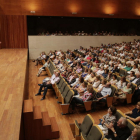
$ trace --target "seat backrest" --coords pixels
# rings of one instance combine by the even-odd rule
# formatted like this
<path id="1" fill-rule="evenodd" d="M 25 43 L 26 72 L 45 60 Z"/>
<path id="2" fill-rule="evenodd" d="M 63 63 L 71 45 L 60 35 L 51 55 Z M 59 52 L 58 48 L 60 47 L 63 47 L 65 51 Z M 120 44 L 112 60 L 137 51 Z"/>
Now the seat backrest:
<path id="1" fill-rule="evenodd" d="M 137 86 L 136 84 L 132 83 L 132 93 L 134 93 L 135 89 Z"/>
<path id="2" fill-rule="evenodd" d="M 61 94 L 62 94 L 66 86 L 67 86 L 66 82 L 63 82 L 62 87 L 61 85 L 60 90 Z"/>
<path id="3" fill-rule="evenodd" d="M 116 117 L 116 121 L 118 121 L 121 117 L 125 117 L 125 115 L 119 110 L 117 110 L 115 115 Z"/>
<path id="4" fill-rule="evenodd" d="M 132 120 L 127 119 L 128 123 L 128 126 L 131 132 L 132 132 L 136 125 L 131 121 Z"/>
<path id="5" fill-rule="evenodd" d="M 65 98 L 67 94 L 70 89 L 70 88 L 67 84 L 63 92 L 62 93 L 63 98 Z"/>
<path id="6" fill-rule="evenodd" d="M 58 86 L 59 90 L 64 82 L 63 78 L 61 78 L 59 83 Z"/>
<path id="7" fill-rule="evenodd" d="M 83 135 L 86 136 L 87 136 L 90 130 L 94 123 L 93 119 L 92 119 L 91 115 L 87 114 L 89 115 L 86 115 L 81 125 L 80 126 L 80 133 L 81 131 Z"/>
<path id="8" fill-rule="evenodd" d="M 65 104 L 69 104 L 73 96 L 73 94 L 72 90 L 69 90 L 69 91 L 65 97 L 64 100 Z"/>
<path id="9" fill-rule="evenodd" d="M 117 81 L 120 81 L 121 79 L 121 77 L 119 76 L 117 76 Z"/>
<path id="10" fill-rule="evenodd" d="M 87 136 L 87 140 L 102 140 L 103 136 L 103 132 L 102 131 L 99 127 L 100 126 L 95 125 L 93 126 L 92 127 L 89 132 Z"/>
<path id="11" fill-rule="evenodd" d="M 121 69 L 120 67 L 119 75 L 121 76 L 125 76 L 126 74 L 126 73 L 125 69 Z"/>

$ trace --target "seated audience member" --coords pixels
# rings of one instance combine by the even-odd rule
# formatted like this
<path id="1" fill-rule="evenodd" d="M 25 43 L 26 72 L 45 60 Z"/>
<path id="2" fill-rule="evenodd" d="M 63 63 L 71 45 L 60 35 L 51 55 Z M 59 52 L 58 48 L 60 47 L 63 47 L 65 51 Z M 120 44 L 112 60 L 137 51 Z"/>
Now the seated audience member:
<path id="1" fill-rule="evenodd" d="M 111 95 L 112 90 L 111 87 L 111 83 L 108 82 L 106 85 L 101 88 L 99 92 L 97 92 L 96 96 L 98 100 L 98 101 L 105 102 L 106 102 L 106 98 Z"/>
<path id="2" fill-rule="evenodd" d="M 66 78 L 66 71 L 64 71 L 61 73 L 62 77 Z"/>
<path id="3" fill-rule="evenodd" d="M 124 69 L 127 71 L 130 71 L 132 68 L 130 63 L 127 63 L 127 65 Z"/>
<path id="4" fill-rule="evenodd" d="M 50 66 L 50 61 L 49 60 L 42 66 L 44 67 L 39 68 L 39 70 L 37 76 L 39 77 L 43 70 L 46 70 L 44 69 Z"/>
<path id="5" fill-rule="evenodd" d="M 116 65 L 118 66 L 118 69 L 120 69 L 122 65 L 120 60 L 119 59 Z"/>
<path id="6" fill-rule="evenodd" d="M 73 71 L 72 74 L 71 72 L 65 80 L 66 80 L 66 82 L 70 83 L 74 77 L 75 73 Z"/>
<path id="7" fill-rule="evenodd" d="M 45 82 L 40 85 L 40 88 L 38 92 L 35 96 L 40 95 L 41 95 L 42 88 L 45 87 L 43 95 L 44 96 L 40 99 L 43 100 L 45 99 L 45 95 L 46 95 L 48 89 L 52 89 L 53 88 L 52 85 L 56 83 L 57 84 L 60 80 L 60 76 L 59 78 L 60 74 L 59 72 L 55 72 L 57 73 L 53 74 L 51 78 L 49 78 L 51 79 Z"/>
<path id="8" fill-rule="evenodd" d="M 113 75 L 111 80 L 110 81 L 111 84 L 114 85 L 117 83 L 117 76 L 115 75 Z"/>
<path id="9" fill-rule="evenodd" d="M 126 63 L 124 62 L 121 66 L 120 68 L 123 69 L 126 67 Z"/>
<path id="10" fill-rule="evenodd" d="M 99 69 L 99 64 L 97 64 L 95 69 L 92 71 L 96 73 L 100 68 Z"/>
<path id="11" fill-rule="evenodd" d="M 93 65 L 91 61 L 88 61 L 88 65 L 87 63 L 86 68 L 90 69 Z"/>
<path id="12" fill-rule="evenodd" d="M 52 52 L 52 56 L 51 54 L 50 59 L 54 60 L 56 56 L 54 52 Z"/>
<path id="13" fill-rule="evenodd" d="M 104 72 L 104 67 L 100 67 L 102 68 L 100 69 L 95 73 L 98 75 L 102 75 Z"/>
<path id="14" fill-rule="evenodd" d="M 134 71 L 136 74 L 138 71 L 138 66 L 135 64 L 134 64 L 132 69 L 126 73 L 130 74 L 131 71 Z"/>
<path id="15" fill-rule="evenodd" d="M 98 125 L 101 129 L 103 131 L 104 135 L 108 135 L 108 127 L 110 124 L 111 123 L 114 125 L 116 121 L 116 115 L 115 117 L 116 109 L 114 106 L 110 106 L 108 110 L 108 113 L 107 114 L 103 116 L 101 123 L 101 125 Z"/>
<path id="16" fill-rule="evenodd" d="M 128 136 L 127 140 L 140 140 L 140 126 L 136 126 L 129 137 Z"/>
<path id="17" fill-rule="evenodd" d="M 90 61 L 94 62 L 95 60 L 95 56 L 93 55 L 92 54 Z"/>
<path id="18" fill-rule="evenodd" d="M 71 86 L 71 87 L 77 83 L 79 79 L 78 75 L 77 74 L 73 74 L 75 75 L 73 76 L 71 81 L 67 83 Z"/>
<path id="19" fill-rule="evenodd" d="M 91 60 L 92 56 L 91 58 L 91 54 L 89 54 L 88 57 L 86 57 L 87 60 Z"/>
<path id="20" fill-rule="evenodd" d="M 121 76 L 121 78 L 116 84 L 117 88 L 119 89 L 123 89 L 126 85 L 126 79 L 124 75 L 122 78 Z"/>
<path id="21" fill-rule="evenodd" d="M 125 98 L 126 100 L 126 94 L 131 94 L 132 92 L 131 84 L 132 85 L 131 83 L 128 83 L 127 86 L 126 86 L 117 93 L 114 95 L 113 101 L 115 104 L 117 99 L 122 99 L 123 102 Z"/>
<path id="22" fill-rule="evenodd" d="M 91 69 L 88 69 L 88 73 L 84 78 L 85 82 L 86 81 L 90 78 L 92 71 Z"/>
<path id="23" fill-rule="evenodd" d="M 110 81 L 112 78 L 112 74 L 113 73 L 109 72 L 107 77 L 106 78 L 107 81 Z"/>
<path id="24" fill-rule="evenodd" d="M 73 97 L 71 102 L 70 105 L 72 107 L 72 111 L 74 111 L 76 103 L 77 104 L 83 104 L 84 106 L 84 101 L 88 101 L 93 98 L 93 90 L 92 85 L 87 85 L 87 91 L 85 91 L 83 95 L 81 95 L 78 97 Z"/>
<path id="25" fill-rule="evenodd" d="M 100 76 L 96 76 L 96 77 L 92 86 L 94 87 L 92 88 L 97 88 L 99 86 L 100 82 Z"/>
<path id="26" fill-rule="evenodd" d="M 132 111 L 125 113 L 126 117 L 127 118 L 134 122 L 135 124 L 139 124 L 140 122 L 140 102 L 138 102 L 136 106 L 137 107 L 132 110 Z"/>
<path id="27" fill-rule="evenodd" d="M 96 87 L 97 92 L 99 92 L 106 84 L 107 82 L 104 78 L 103 80 L 102 78 L 101 83 L 98 87 L 97 89 Z"/>
<path id="28" fill-rule="evenodd" d="M 56 56 L 56 57 L 53 61 L 54 64 L 57 65 L 60 63 L 60 60 L 58 56 Z"/>
<path id="29" fill-rule="evenodd" d="M 74 76 L 70 83 L 69 83 L 71 87 L 72 87 L 78 84 L 79 82 L 79 78 L 77 74 L 74 74 Z"/>
<path id="30" fill-rule="evenodd" d="M 138 100 L 139 102 L 140 90 L 140 73 L 136 73 L 136 78 L 131 82 L 133 83 L 137 85 L 137 86 L 134 93 L 132 97 L 132 103 L 135 104 Z"/>
<path id="31" fill-rule="evenodd" d="M 112 71 L 114 67 L 114 64 L 112 62 L 111 65 L 108 67 L 109 71 Z"/>
<path id="32" fill-rule="evenodd" d="M 74 59 L 77 60 L 79 58 L 79 54 L 77 53 Z"/>
<path id="33" fill-rule="evenodd" d="M 113 69 L 110 71 L 113 73 L 117 73 L 115 72 L 119 73 L 119 70 L 117 65 L 115 65 Z"/>
<path id="34" fill-rule="evenodd" d="M 126 64 L 131 63 L 129 64 L 134 65 L 134 58 L 132 57 L 131 56 L 130 61 L 127 61 Z"/>
<path id="35" fill-rule="evenodd" d="M 84 78 L 86 76 L 87 76 L 88 73 L 88 69 L 86 67 L 85 71 L 80 75 Z"/>
<path id="36" fill-rule="evenodd" d="M 130 75 L 126 76 L 126 79 L 130 81 L 130 82 L 134 80 L 135 78 L 135 73 L 136 72 L 132 71 L 131 70 Z"/>
<path id="37" fill-rule="evenodd" d="M 36 65 L 34 66 L 37 66 L 39 61 L 44 60 L 46 59 L 46 55 L 45 52 L 42 52 L 39 57 L 35 60 L 33 60 L 33 62 L 36 61 Z"/>
<path id="38" fill-rule="evenodd" d="M 70 67 L 74 68 L 75 66 L 76 68 L 77 62 L 75 60 L 71 65 L 70 63 Z"/>
<path id="39" fill-rule="evenodd" d="M 72 56 L 68 62 L 68 66 L 69 65 L 73 63 L 73 58 Z"/>
<path id="40" fill-rule="evenodd" d="M 96 57 L 94 63 L 99 63 L 98 57 Z"/>
<path id="41" fill-rule="evenodd" d="M 84 81 L 84 78 L 80 76 L 77 83 L 76 84 L 72 86 L 72 89 L 78 88 Z"/>
<path id="42" fill-rule="evenodd" d="M 104 78 L 106 78 L 108 75 L 109 70 L 107 69 L 105 69 L 103 74 L 101 76 Z"/>
<path id="43" fill-rule="evenodd" d="M 109 65 L 109 63 L 110 62 L 106 61 L 104 67 L 104 69 L 108 69 Z"/>
<path id="44" fill-rule="evenodd" d="M 92 72 L 96 67 L 98 65 L 94 64 L 93 64 L 91 68 Z"/>
<path id="45" fill-rule="evenodd" d="M 109 126 L 108 127 L 108 135 L 105 136 L 106 138 L 114 140 L 126 140 L 131 134 L 130 130 L 127 125 L 128 125 L 127 119 L 123 117 L 121 117 L 118 121 L 118 122 L 114 124 L 112 123 L 111 122 Z"/>
<path id="46" fill-rule="evenodd" d="M 91 85 L 93 83 L 96 77 L 95 73 L 93 72 L 92 72 L 90 77 L 88 78 L 87 83 L 88 81 Z"/>
<path id="47" fill-rule="evenodd" d="M 82 95 L 82 93 L 84 93 L 87 89 L 87 82 L 82 82 L 84 83 L 80 84 L 81 85 L 77 88 L 76 88 L 73 90 L 75 94 L 73 95 Z"/>
<path id="48" fill-rule="evenodd" d="M 83 66 L 79 65 L 76 70 L 77 74 L 78 73 L 82 72 L 82 67 Z"/>
<path id="49" fill-rule="evenodd" d="M 63 69 L 65 63 L 63 62 L 65 61 L 59 61 L 61 62 L 57 65 L 56 66 L 59 70 Z"/>

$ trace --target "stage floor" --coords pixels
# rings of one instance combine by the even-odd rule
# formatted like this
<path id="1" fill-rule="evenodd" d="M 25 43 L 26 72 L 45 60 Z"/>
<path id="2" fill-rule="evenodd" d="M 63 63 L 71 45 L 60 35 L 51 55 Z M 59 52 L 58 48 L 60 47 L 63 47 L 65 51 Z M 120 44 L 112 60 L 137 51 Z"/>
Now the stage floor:
<path id="1" fill-rule="evenodd" d="M 27 49 L 0 49 L 0 140 L 19 140 L 20 127 L 22 111 L 23 96 L 24 90 L 25 77 L 26 73 L 27 56 Z"/>

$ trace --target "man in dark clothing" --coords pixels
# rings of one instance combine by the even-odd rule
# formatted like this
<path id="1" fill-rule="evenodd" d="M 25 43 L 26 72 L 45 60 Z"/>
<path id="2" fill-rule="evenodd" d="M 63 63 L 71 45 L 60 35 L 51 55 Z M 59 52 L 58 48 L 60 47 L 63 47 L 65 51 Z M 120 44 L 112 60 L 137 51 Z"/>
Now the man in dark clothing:
<path id="1" fill-rule="evenodd" d="M 140 121 L 140 102 L 138 102 L 136 108 L 129 112 L 125 113 L 126 117 L 132 121 L 136 124 L 138 124 Z"/>
<path id="2" fill-rule="evenodd" d="M 118 120 L 118 122 L 114 124 L 114 127 L 112 122 L 111 124 L 110 122 L 110 125 L 108 125 L 108 130 L 109 128 L 108 135 L 106 135 L 106 138 L 111 138 L 113 140 L 126 140 L 131 134 L 131 132 L 127 125 L 128 123 L 126 118 L 122 117 Z"/>

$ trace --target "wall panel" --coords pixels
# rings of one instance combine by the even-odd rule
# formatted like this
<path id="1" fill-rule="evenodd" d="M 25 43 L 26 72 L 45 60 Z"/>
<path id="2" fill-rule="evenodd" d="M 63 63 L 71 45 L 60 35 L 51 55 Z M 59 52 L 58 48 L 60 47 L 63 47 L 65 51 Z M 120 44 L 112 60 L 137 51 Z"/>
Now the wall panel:
<path id="1" fill-rule="evenodd" d="M 50 50 L 61 50 L 65 51 L 70 48 L 71 50 L 78 49 L 80 45 L 81 46 L 88 48 L 90 46 L 96 47 L 101 45 L 101 43 L 105 44 L 112 43 L 120 43 L 124 41 L 127 42 L 133 41 L 135 39 L 140 39 L 140 36 L 28 36 L 29 44 L 29 58 L 31 59 L 33 59 L 37 58 L 39 54 L 43 51 L 46 51 L 44 52 L 49 53 Z"/>
<path id="2" fill-rule="evenodd" d="M 27 25 L 26 16 L 22 15 L 6 15 L 2 16 L 2 24 L 1 28 L 2 32 L 2 48 L 25 48 L 29 47 L 27 45 Z"/>
<path id="3" fill-rule="evenodd" d="M 54 16 L 67 16 L 86 17 L 95 17 L 114 18 L 134 18 L 139 19 L 140 13 L 140 0 L 0 0 L 1 6 L 0 6 L 3 10 L 5 15 L 35 15 Z M 31 14 L 30 11 L 34 11 L 33 10 L 37 12 L 35 14 Z M 72 15 L 72 12 L 77 12 L 77 15 Z M 114 14 L 114 16 L 110 16 L 109 14 Z"/>

